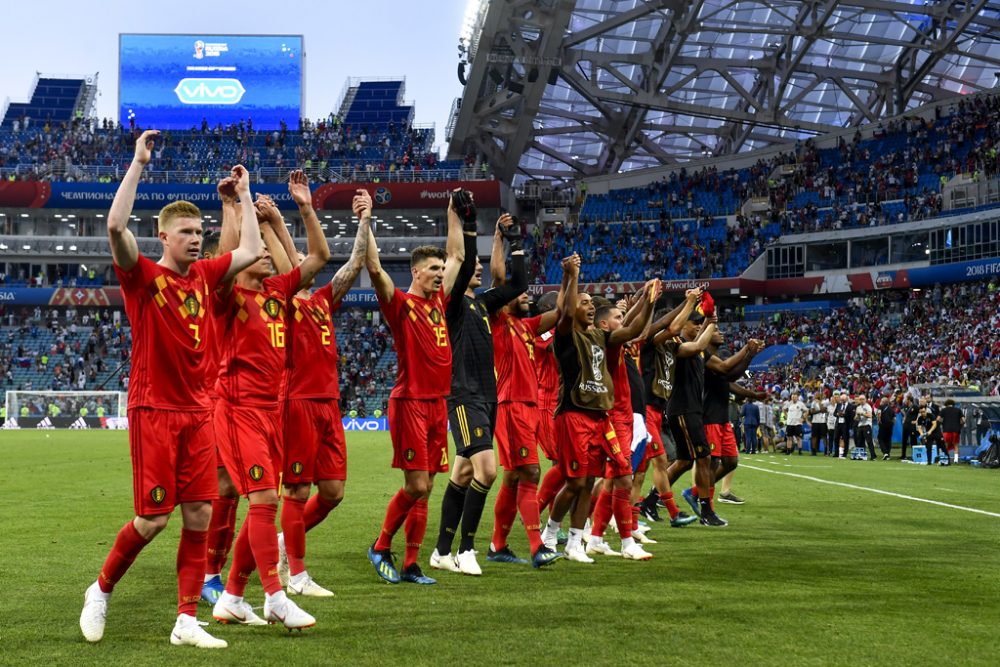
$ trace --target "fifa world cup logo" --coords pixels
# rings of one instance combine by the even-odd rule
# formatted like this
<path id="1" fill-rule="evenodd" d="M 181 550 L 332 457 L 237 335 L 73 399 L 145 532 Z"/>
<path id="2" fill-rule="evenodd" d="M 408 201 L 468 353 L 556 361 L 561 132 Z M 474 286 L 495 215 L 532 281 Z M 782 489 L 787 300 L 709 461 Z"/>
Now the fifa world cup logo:
<path id="1" fill-rule="evenodd" d="M 596 345 L 591 345 L 592 369 L 593 379 L 598 382 L 603 381 L 603 374 L 600 367 L 604 360 L 605 356 L 604 349 Z"/>

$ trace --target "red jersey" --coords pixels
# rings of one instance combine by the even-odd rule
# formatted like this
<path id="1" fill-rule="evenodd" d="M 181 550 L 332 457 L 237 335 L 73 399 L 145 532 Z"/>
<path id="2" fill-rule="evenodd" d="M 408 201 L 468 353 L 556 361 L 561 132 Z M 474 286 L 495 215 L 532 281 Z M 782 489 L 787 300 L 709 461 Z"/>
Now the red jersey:
<path id="1" fill-rule="evenodd" d="M 534 342 L 534 333 L 537 329 L 541 316 L 523 319 L 499 310 L 492 319 L 494 357 L 497 376 L 497 394 L 499 402 L 517 402 L 537 405 L 538 399 L 538 384 L 535 373 L 534 360 L 535 351 Z"/>
<path id="2" fill-rule="evenodd" d="M 624 357 L 627 352 L 624 345 L 616 345 L 608 347 L 608 366 L 612 376 L 614 387 L 614 404 L 610 414 L 613 421 L 621 419 L 630 420 L 633 414 L 631 402 L 631 390 L 628 377 L 628 372 Z"/>
<path id="3" fill-rule="evenodd" d="M 115 264 L 114 269 L 119 279 L 127 316 L 131 324 L 133 340 L 128 402 L 130 408 L 141 407 L 171 410 L 209 409 L 210 405 L 207 390 L 206 363 L 212 332 L 206 325 L 210 296 L 231 266 L 231 254 L 226 254 L 218 258 L 194 262 L 183 276 L 141 255 L 131 271 L 125 271 Z"/>
<path id="4" fill-rule="evenodd" d="M 397 288 L 390 301 L 386 302 L 379 297 L 380 306 L 392 333 L 398 368 L 396 383 L 391 393 L 391 398 L 429 399 L 446 397 L 450 393 L 452 353 L 444 312 L 450 297 L 445 297 L 442 290 L 427 299 L 404 292 Z"/>
<path id="5" fill-rule="evenodd" d="M 290 306 L 291 328 L 293 332 L 287 376 L 286 397 L 292 399 L 330 399 L 339 400 L 338 355 L 334 327 L 331 314 L 339 308 L 340 301 L 333 303 L 332 284 L 328 284 L 318 289 L 307 298 L 293 296 Z"/>
<path id="6" fill-rule="evenodd" d="M 285 365 L 285 353 L 287 329 L 286 304 L 298 289 L 302 271 L 297 267 L 289 273 L 265 278 L 261 292 L 234 286 L 227 300 L 228 306 L 220 333 L 225 336 L 217 386 L 218 395 L 232 404 L 247 407 L 276 409 Z"/>
<path id="7" fill-rule="evenodd" d="M 228 300 L 221 299 L 213 292 L 206 311 L 206 326 L 210 333 L 208 340 L 208 346 L 205 357 L 205 367 L 206 388 L 211 399 L 217 398 L 216 386 L 225 338 L 225 317 L 227 310 Z"/>
<path id="8" fill-rule="evenodd" d="M 535 337 L 533 342 L 534 350 L 535 373 L 538 386 L 538 393 L 539 407 L 554 411 L 558 404 L 560 385 L 560 380 L 558 364 L 551 346 L 555 338 L 553 330 Z"/>

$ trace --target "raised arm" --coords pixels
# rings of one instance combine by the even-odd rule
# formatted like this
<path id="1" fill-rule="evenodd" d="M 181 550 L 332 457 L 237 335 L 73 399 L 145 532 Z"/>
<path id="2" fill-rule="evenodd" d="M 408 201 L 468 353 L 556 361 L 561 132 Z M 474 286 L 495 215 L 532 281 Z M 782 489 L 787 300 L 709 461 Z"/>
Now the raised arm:
<path id="1" fill-rule="evenodd" d="M 562 259 L 563 277 L 561 288 L 563 299 L 557 308 L 557 315 L 556 329 L 558 333 L 565 335 L 572 331 L 578 300 L 578 282 L 581 263 L 580 256 L 574 252 L 572 256 Z"/>
<path id="2" fill-rule="evenodd" d="M 255 207 L 258 223 L 264 243 L 268 250 L 276 273 L 283 274 L 290 272 L 299 261 L 296 255 L 289 256 L 275 230 L 275 225 L 272 221 L 272 215 L 277 214 L 278 221 L 277 226 L 283 227 L 284 223 L 277 209 L 269 199 L 265 200 L 258 196 Z"/>
<path id="3" fill-rule="evenodd" d="M 748 352 L 745 357 L 730 370 L 726 375 L 727 379 L 731 381 L 735 381 L 741 377 L 749 367 L 752 360 L 763 348 L 763 342 L 752 338 L 747 344 Z"/>
<path id="4" fill-rule="evenodd" d="M 734 354 L 723 360 L 713 354 L 706 362 L 706 368 L 721 375 L 727 376 L 750 355 L 751 343 L 747 343 L 744 347 Z"/>
<path id="5" fill-rule="evenodd" d="M 659 297 L 662 291 L 662 284 L 659 279 L 653 279 L 647 283 L 633 309 L 638 309 L 638 314 L 628 323 L 610 334 L 609 344 L 617 344 L 626 343 L 640 336 L 647 325 L 651 316 L 654 303 Z"/>
<path id="6" fill-rule="evenodd" d="M 709 347 L 711 340 L 717 328 L 713 317 L 702 330 L 698 337 L 695 341 L 688 341 L 684 342 L 678 347 L 677 356 L 683 358 L 691 357 L 701 353 Z"/>
<path id="7" fill-rule="evenodd" d="M 766 396 L 765 392 L 754 391 L 734 382 L 730 382 L 730 392 L 735 395 L 756 400 L 763 400 Z M 744 404 L 744 411 L 746 407 Z"/>
<path id="8" fill-rule="evenodd" d="M 512 242 L 511 265 L 511 283 L 496 285 L 482 294 L 482 301 L 490 314 L 497 312 L 504 306 L 528 290 L 528 281 L 524 252 L 516 242 Z M 498 222 L 498 229 L 510 229 L 513 225 L 513 219 L 505 213 Z M 501 240 L 501 249 L 503 244 Z"/>
<path id="9" fill-rule="evenodd" d="M 141 173 L 150 160 L 155 137 L 159 135 L 158 130 L 146 130 L 136 141 L 133 159 L 116 193 L 107 218 L 107 228 L 114 263 L 124 271 L 130 271 L 138 261 L 139 255 L 137 243 L 133 234 L 126 226 L 132 211 Z"/>
<path id="10" fill-rule="evenodd" d="M 306 229 L 308 247 L 306 257 L 300 265 L 301 276 L 299 285 L 299 289 L 308 286 L 317 273 L 324 267 L 331 257 L 329 245 L 312 204 L 312 196 L 307 176 L 300 170 L 296 170 L 290 173 L 288 189 L 293 200 L 298 207 Z"/>
<path id="11" fill-rule="evenodd" d="M 255 208 L 262 209 L 267 213 L 266 217 L 285 254 L 289 259 L 293 267 L 299 264 L 299 253 L 289 232 L 279 208 L 270 196 L 258 193 Z"/>
<path id="12" fill-rule="evenodd" d="M 373 232 L 369 226 L 368 232 L 369 238 L 365 260 L 365 264 L 375 290 L 380 300 L 386 303 L 390 302 L 395 291 L 395 287 L 389 275 L 385 272 L 381 266 L 377 244 Z"/>
<path id="13" fill-rule="evenodd" d="M 501 225 L 513 225 L 513 219 L 509 214 L 505 213 L 498 219 L 493 239 L 490 262 L 491 283 L 491 287 L 498 287 L 502 285 L 506 282 L 506 266 L 505 262 L 506 256 L 504 245 L 504 238 L 501 229 Z"/>
<path id="14" fill-rule="evenodd" d="M 226 176 L 217 185 L 217 191 L 222 202 L 222 225 L 220 234 L 218 251 L 220 255 L 233 251 L 239 246 L 241 223 L 241 208 L 237 198 L 237 182 L 230 176 Z"/>
<path id="15" fill-rule="evenodd" d="M 442 287 L 445 296 L 451 294 L 455 285 L 466 258 L 465 237 L 467 233 L 474 237 L 476 232 L 475 221 L 467 222 L 460 217 L 454 206 L 454 195 L 449 200 L 447 215 L 448 225 L 446 248 L 447 256 Z M 460 293 L 465 292 L 465 287 L 461 287 Z M 472 260 L 473 272 L 475 263 L 473 256 Z"/>
<path id="16" fill-rule="evenodd" d="M 240 224 L 240 235 L 239 246 L 233 251 L 230 267 L 223 280 L 228 281 L 241 271 L 253 264 L 262 254 L 263 246 L 250 191 L 249 172 L 241 165 L 237 165 L 232 169 L 231 176 L 236 182 L 236 188 L 240 201 L 240 211 L 242 218 Z"/>
<path id="17" fill-rule="evenodd" d="M 692 289 L 685 292 L 685 301 L 667 314 L 652 324 L 651 332 L 654 337 L 653 342 L 657 344 L 661 344 L 678 335 L 693 311 L 701 295 L 701 289 Z"/>
<path id="18" fill-rule="evenodd" d="M 370 241 L 370 226 L 373 204 L 370 194 L 365 190 L 359 189 L 352 202 L 352 208 L 359 221 L 358 229 L 350 258 L 335 274 L 331 281 L 332 297 L 334 303 L 339 302 L 351 288 L 365 262 Z"/>

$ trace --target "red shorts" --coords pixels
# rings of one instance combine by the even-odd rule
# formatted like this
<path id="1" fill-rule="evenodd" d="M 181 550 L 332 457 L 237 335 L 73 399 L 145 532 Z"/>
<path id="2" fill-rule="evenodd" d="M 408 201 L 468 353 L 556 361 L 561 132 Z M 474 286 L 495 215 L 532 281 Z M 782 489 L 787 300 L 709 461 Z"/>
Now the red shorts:
<path id="1" fill-rule="evenodd" d="M 211 413 L 206 410 L 188 412 L 147 408 L 132 408 L 127 411 L 129 423 L 129 439 L 133 473 L 133 501 L 136 514 L 141 516 L 169 514 L 177 504 L 188 502 L 210 501 L 218 498 L 218 485 L 214 467 Z"/>
<path id="2" fill-rule="evenodd" d="M 611 459 L 616 470 L 631 470 L 630 462 L 621 449 L 613 427 L 608 417 L 601 413 L 570 412 L 559 413 L 555 419 L 555 430 L 559 451 L 559 464 L 565 477 L 569 478 L 592 477 L 603 477 L 605 469 L 605 462 Z"/>
<path id="3" fill-rule="evenodd" d="M 958 446 L 960 443 L 960 432 L 943 432 L 943 436 L 944 442 L 947 446 Z"/>
<path id="4" fill-rule="evenodd" d="M 665 454 L 665 449 L 662 437 L 662 426 L 663 412 L 654 406 L 646 405 L 646 426 L 649 438 L 644 455 L 644 463 L 645 463 L 658 456 Z M 639 466 L 644 470 L 646 466 Z"/>
<path id="5" fill-rule="evenodd" d="M 738 457 L 739 453 L 737 444 L 732 426 L 729 422 L 724 424 L 704 424 L 705 437 L 711 449 L 711 456 L 716 457 Z"/>
<path id="6" fill-rule="evenodd" d="M 538 413 L 536 442 L 541 449 L 546 458 L 551 461 L 557 461 L 558 448 L 556 444 L 554 424 L 554 409 L 550 407 L 541 406 L 536 409 Z"/>
<path id="7" fill-rule="evenodd" d="M 506 470 L 512 470 L 522 466 L 539 464 L 538 450 L 536 441 L 539 425 L 539 410 L 535 405 L 519 402 L 501 402 L 498 407 L 495 435 L 500 465 Z"/>
<path id="8" fill-rule="evenodd" d="M 347 452 L 342 419 L 338 403 L 335 399 L 288 399 L 284 404 L 282 484 L 308 484 L 322 480 L 347 480 Z"/>
<path id="9" fill-rule="evenodd" d="M 618 444 L 627 443 L 630 448 L 633 435 L 633 420 L 630 413 L 628 418 L 618 417 L 612 420 L 612 424 L 615 434 Z M 604 472 L 604 478 L 609 479 L 625 476 L 631 476 L 633 472 L 631 465 L 631 459 L 626 455 L 623 460 L 628 464 L 624 467 L 621 466 L 621 461 L 616 457 L 607 459 Z"/>
<path id="10" fill-rule="evenodd" d="M 226 467 L 240 495 L 246 496 L 252 492 L 278 488 L 281 464 L 280 421 L 275 419 L 275 412 L 264 408 L 236 406 L 221 398 L 216 406 L 215 419 L 216 436 L 219 440 L 219 449 Z"/>
<path id="11" fill-rule="evenodd" d="M 389 427 L 394 453 L 392 466 L 398 469 L 424 471 L 433 473 L 449 471 L 448 450 L 448 412 L 445 399 L 424 399 L 390 398 L 388 414 Z"/>

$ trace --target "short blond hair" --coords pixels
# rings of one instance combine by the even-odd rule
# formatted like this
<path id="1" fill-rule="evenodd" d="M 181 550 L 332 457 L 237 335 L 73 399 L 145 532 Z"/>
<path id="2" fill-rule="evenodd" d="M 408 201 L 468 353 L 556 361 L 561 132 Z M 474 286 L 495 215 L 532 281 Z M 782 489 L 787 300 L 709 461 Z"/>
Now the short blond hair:
<path id="1" fill-rule="evenodd" d="M 167 231 L 175 218 L 196 218 L 200 220 L 202 216 L 200 209 L 192 203 L 187 201 L 179 200 L 167 205 L 160 210 L 158 217 L 158 232 Z"/>

